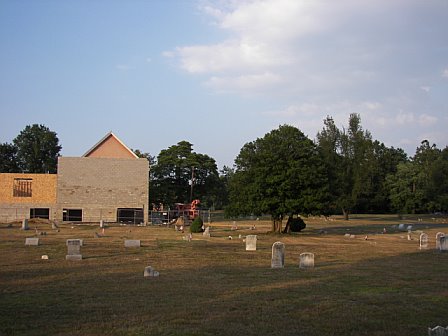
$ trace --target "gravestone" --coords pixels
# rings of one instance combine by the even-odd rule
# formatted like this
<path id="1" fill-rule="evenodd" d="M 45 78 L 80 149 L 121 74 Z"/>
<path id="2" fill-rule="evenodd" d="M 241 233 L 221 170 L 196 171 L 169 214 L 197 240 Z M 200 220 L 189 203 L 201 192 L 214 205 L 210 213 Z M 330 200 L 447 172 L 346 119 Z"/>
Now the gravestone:
<path id="1" fill-rule="evenodd" d="M 74 241 L 79 241 L 80 243 L 81 248 L 83 245 L 83 239 L 67 239 L 66 242 L 66 246 L 70 245 L 69 244 L 69 242 Z"/>
<path id="2" fill-rule="evenodd" d="M 155 269 L 151 266 L 146 266 L 148 267 L 145 267 L 144 273 L 144 277 L 157 277 L 159 276 L 159 272 L 154 270 Z"/>
<path id="3" fill-rule="evenodd" d="M 448 237 L 444 236 L 443 236 L 439 238 L 439 250 L 442 252 L 448 251 Z"/>
<path id="4" fill-rule="evenodd" d="M 284 268 L 285 245 L 285 244 L 281 242 L 275 242 L 272 246 L 271 269 L 272 268 Z"/>
<path id="5" fill-rule="evenodd" d="M 105 226 L 104 221 L 102 218 L 100 221 L 100 228 L 104 228 Z"/>
<path id="6" fill-rule="evenodd" d="M 411 232 L 413 227 L 412 225 L 408 225 L 406 229 L 409 233 L 410 230 Z"/>
<path id="7" fill-rule="evenodd" d="M 246 238 L 246 251 L 256 251 L 257 249 L 257 235 L 247 235 Z"/>
<path id="8" fill-rule="evenodd" d="M 428 336 L 448 336 L 448 327 L 445 328 L 441 326 L 438 326 L 434 328 L 428 328 Z"/>
<path id="9" fill-rule="evenodd" d="M 238 230 L 238 225 L 237 227 L 236 221 L 233 221 L 231 229 L 232 231 L 237 230 Z"/>
<path id="10" fill-rule="evenodd" d="M 436 249 L 439 250 L 440 248 L 440 238 L 445 236 L 445 234 L 441 232 L 438 232 L 436 235 L 435 240 L 436 238 Z"/>
<path id="11" fill-rule="evenodd" d="M 405 224 L 399 224 L 398 229 L 398 230 L 402 231 L 406 231 Z"/>
<path id="12" fill-rule="evenodd" d="M 141 245 L 141 244 L 140 240 L 125 240 L 124 243 L 125 247 L 140 247 Z"/>
<path id="13" fill-rule="evenodd" d="M 29 230 L 28 219 L 23 219 L 22 224 L 21 230 L 22 229 L 23 230 Z"/>
<path id="14" fill-rule="evenodd" d="M 39 244 L 39 238 L 26 238 L 25 245 L 28 246 L 38 246 Z"/>
<path id="15" fill-rule="evenodd" d="M 82 244 L 82 240 L 80 239 L 70 239 L 66 241 L 66 243 L 68 251 L 66 256 L 66 260 L 82 260 L 81 249 Z"/>
<path id="16" fill-rule="evenodd" d="M 420 240 L 419 238 L 420 244 L 420 249 L 427 249 L 428 247 L 428 235 L 425 233 L 421 233 L 420 236 Z"/>
<path id="17" fill-rule="evenodd" d="M 210 232 L 210 227 L 206 227 L 203 233 L 203 237 L 208 238 L 210 238 L 211 237 Z"/>
<path id="18" fill-rule="evenodd" d="M 300 256 L 299 268 L 314 268 L 314 254 L 305 252 L 306 253 L 301 253 Z"/>

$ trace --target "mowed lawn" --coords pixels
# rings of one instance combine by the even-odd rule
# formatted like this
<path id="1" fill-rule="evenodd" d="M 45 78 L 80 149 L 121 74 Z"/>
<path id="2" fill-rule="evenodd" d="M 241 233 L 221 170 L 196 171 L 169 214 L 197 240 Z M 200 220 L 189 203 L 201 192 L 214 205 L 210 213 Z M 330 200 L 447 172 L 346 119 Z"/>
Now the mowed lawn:
<path id="1" fill-rule="evenodd" d="M 306 220 L 307 227 L 302 233 L 289 235 L 267 235 L 271 223 L 264 221 L 238 222 L 238 231 L 231 231 L 232 222 L 211 223 L 211 239 L 204 239 L 201 234 L 194 234 L 191 243 L 183 239 L 184 234 L 163 226 L 112 226 L 105 229 L 105 237 L 95 238 L 94 234 L 101 231 L 98 226 L 84 225 L 80 226 L 62 225 L 57 233 L 48 223 L 30 223 L 30 231 L 22 231 L 18 222 L 11 227 L 0 223 L 0 335 L 339 335 L 427 335 L 428 326 L 448 325 L 448 254 L 435 251 L 435 236 L 438 231 L 448 233 L 448 221 L 429 218 L 398 220 L 396 216 L 356 216 L 347 222 L 340 219 L 329 221 L 318 218 Z M 286 243 L 285 269 L 270 269 L 271 245 L 277 241 Z M 83 261 L 66 261 L 67 248 L 64 242 L 71 238 L 84 238 Z M 315 268 L 308 270 L 299 269 L 299 255 L 303 252 L 315 253 Z M 247 233 L 258 235 L 257 251 L 245 251 L 244 237 Z M 413 224 L 412 240 L 407 240 L 407 234 L 391 227 L 400 223 Z M 429 248 L 421 251 L 418 243 L 419 230 L 429 234 Z M 40 246 L 25 246 L 25 238 L 36 236 L 36 226 L 38 232 L 45 231 L 47 235 L 39 235 Z M 161 273 L 159 278 L 143 278 L 145 266 L 152 266 Z M 142 248 L 124 248 L 124 239 L 141 239 Z M 345 233 L 354 234 L 355 238 L 344 237 Z M 48 255 L 50 260 L 42 260 L 41 255 Z M 249 230 L 254 223 L 257 229 Z"/>

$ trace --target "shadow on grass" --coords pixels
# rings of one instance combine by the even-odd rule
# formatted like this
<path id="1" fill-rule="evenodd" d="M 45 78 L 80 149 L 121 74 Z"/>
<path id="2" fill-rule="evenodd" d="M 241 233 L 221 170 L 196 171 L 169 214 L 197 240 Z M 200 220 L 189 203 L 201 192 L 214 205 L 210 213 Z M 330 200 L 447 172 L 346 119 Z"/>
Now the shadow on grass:
<path id="1" fill-rule="evenodd" d="M 448 286 L 445 275 L 448 271 L 448 254 L 441 254 L 430 250 L 379 258 L 371 257 L 355 263 L 342 260 L 320 263 L 317 258 L 315 269 L 304 270 L 289 264 L 283 269 L 270 269 L 265 253 L 232 252 L 236 245 L 230 243 L 217 246 L 203 242 L 201 251 L 198 244 L 186 244 L 178 250 L 180 244 L 172 245 L 167 256 L 157 255 L 158 251 L 140 251 L 94 256 L 90 256 L 79 263 L 61 263 L 59 268 L 54 265 L 34 265 L 26 274 L 27 281 L 36 278 L 36 285 L 31 281 L 24 282 L 23 269 L 1 273 L 3 279 L 10 280 L 7 291 L 0 292 L 0 334 L 7 335 L 179 335 L 420 335 L 425 333 L 427 327 L 445 323 L 448 309 Z M 138 255 L 152 257 L 161 274 L 159 278 L 143 279 L 143 261 L 131 262 L 125 257 Z M 102 261 L 112 256 L 123 258 L 108 263 Z M 182 256 L 185 251 L 192 254 Z"/>

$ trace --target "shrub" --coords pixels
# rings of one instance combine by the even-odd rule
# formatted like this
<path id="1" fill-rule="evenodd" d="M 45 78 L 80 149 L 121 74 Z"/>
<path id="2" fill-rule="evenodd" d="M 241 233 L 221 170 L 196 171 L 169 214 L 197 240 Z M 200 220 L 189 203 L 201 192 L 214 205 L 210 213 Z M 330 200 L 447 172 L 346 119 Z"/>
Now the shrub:
<path id="1" fill-rule="evenodd" d="M 290 216 L 288 219 L 285 229 L 284 228 L 283 233 L 298 232 L 299 232 L 305 228 L 306 226 L 306 224 L 301 217 L 293 218 L 293 216 Z"/>
<path id="2" fill-rule="evenodd" d="M 203 221 L 201 217 L 196 217 L 193 221 L 190 227 L 190 231 L 193 233 L 199 233 L 204 231 L 202 227 L 203 225 Z"/>

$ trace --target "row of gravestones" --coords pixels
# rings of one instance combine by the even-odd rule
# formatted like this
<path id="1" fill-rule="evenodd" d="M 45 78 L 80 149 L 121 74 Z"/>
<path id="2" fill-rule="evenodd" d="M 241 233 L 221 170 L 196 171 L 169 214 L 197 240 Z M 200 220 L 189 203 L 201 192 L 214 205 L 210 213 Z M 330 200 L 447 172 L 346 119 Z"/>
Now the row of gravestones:
<path id="1" fill-rule="evenodd" d="M 24 230 L 29 230 L 29 226 L 28 219 L 23 219 L 21 229 Z M 100 228 L 105 228 L 105 224 L 104 220 L 100 220 Z M 58 227 L 57 225 L 53 223 L 52 226 L 52 228 L 56 228 Z"/>
<path id="2" fill-rule="evenodd" d="M 285 244 L 281 242 L 276 242 L 272 245 L 271 268 L 284 268 L 285 262 Z M 314 254 L 307 252 L 300 254 L 299 267 L 302 268 L 314 268 Z M 246 251 L 256 251 L 257 245 L 257 235 L 247 235 L 246 238 Z"/>
<path id="3" fill-rule="evenodd" d="M 284 262 L 285 244 L 280 242 L 275 242 L 272 246 L 271 268 L 284 268 Z M 79 239 L 68 239 L 66 243 L 68 250 L 66 257 L 67 260 L 82 260 L 80 249 L 83 244 L 83 240 Z M 302 253 L 300 256 L 300 262 L 299 266 L 302 268 L 307 268 L 314 267 L 314 253 Z M 442 232 L 436 234 L 436 248 L 442 251 L 448 251 L 448 240 Z M 256 251 L 257 239 L 257 235 L 248 235 L 246 238 L 246 251 Z M 420 236 L 420 249 L 424 249 L 428 248 L 428 235 L 423 232 Z M 140 247 L 141 244 L 140 240 L 125 240 L 124 243 L 125 247 Z M 39 245 L 39 238 L 26 238 L 25 245 L 35 246 Z"/>
<path id="4" fill-rule="evenodd" d="M 281 242 L 275 242 L 272 246 L 271 268 L 284 268 L 285 264 L 285 244 Z M 305 269 L 314 267 L 314 253 L 305 252 L 300 254 L 299 264 L 299 268 Z"/>
<path id="5" fill-rule="evenodd" d="M 67 251 L 66 260 L 82 260 L 81 248 L 83 245 L 83 239 L 68 239 L 66 241 Z M 139 240 L 124 240 L 124 247 L 141 247 L 141 241 Z M 26 238 L 25 245 L 30 246 L 39 246 L 39 238 Z"/>
<path id="6" fill-rule="evenodd" d="M 436 249 L 440 251 L 448 251 L 448 237 L 446 237 L 444 233 L 440 232 L 438 232 L 435 237 L 436 243 Z M 429 245 L 429 238 L 427 234 L 425 233 L 421 233 L 419 239 L 420 249 L 427 249 Z"/>

